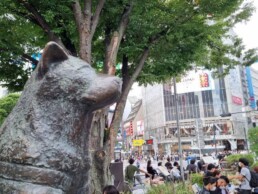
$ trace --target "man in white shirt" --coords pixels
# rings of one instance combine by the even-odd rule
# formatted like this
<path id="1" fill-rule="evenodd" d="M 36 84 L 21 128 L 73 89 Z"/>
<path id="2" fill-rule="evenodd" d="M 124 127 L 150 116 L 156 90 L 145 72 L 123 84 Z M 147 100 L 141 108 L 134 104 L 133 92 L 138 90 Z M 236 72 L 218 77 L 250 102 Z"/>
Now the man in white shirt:
<path id="1" fill-rule="evenodd" d="M 170 175 L 167 169 L 163 166 L 162 167 L 162 162 L 159 162 L 158 165 L 158 171 L 165 176 L 166 176 Z"/>

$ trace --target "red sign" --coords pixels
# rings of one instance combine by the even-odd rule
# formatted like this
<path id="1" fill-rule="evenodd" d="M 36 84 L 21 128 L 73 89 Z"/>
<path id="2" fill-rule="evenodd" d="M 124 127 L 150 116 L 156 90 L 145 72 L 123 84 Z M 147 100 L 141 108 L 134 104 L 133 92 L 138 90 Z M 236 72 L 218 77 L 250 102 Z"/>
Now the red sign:
<path id="1" fill-rule="evenodd" d="M 150 140 L 146 140 L 145 143 L 149 145 L 153 145 L 153 139 L 148 139 Z"/>
<path id="2" fill-rule="evenodd" d="M 242 105 L 242 99 L 238 97 L 232 95 L 232 99 L 233 103 L 238 105 Z"/>
<path id="3" fill-rule="evenodd" d="M 131 120 L 130 123 L 130 135 L 133 135 L 133 124 Z"/>

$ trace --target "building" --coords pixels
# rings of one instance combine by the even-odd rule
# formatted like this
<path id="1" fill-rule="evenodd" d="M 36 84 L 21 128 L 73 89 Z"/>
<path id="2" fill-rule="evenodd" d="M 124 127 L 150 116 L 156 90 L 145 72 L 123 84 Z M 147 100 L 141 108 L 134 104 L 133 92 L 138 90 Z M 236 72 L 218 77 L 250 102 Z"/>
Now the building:
<path id="1" fill-rule="evenodd" d="M 186 151 L 207 153 L 208 152 L 217 152 L 221 150 L 240 150 L 246 148 L 247 130 L 251 125 L 251 121 L 249 101 L 249 96 L 245 68 L 237 65 L 235 68 L 230 70 L 229 74 L 223 78 L 214 78 L 214 72 L 204 69 L 200 69 L 187 72 L 187 74 L 181 78 L 181 81 L 177 83 L 178 103 L 182 148 Z M 152 139 L 158 143 L 159 153 L 169 154 L 178 151 L 178 130 L 176 126 L 176 115 L 174 91 L 172 80 L 165 84 L 149 85 L 143 88 L 143 103 L 145 130 L 145 140 Z M 144 152 L 152 152 L 156 146 L 144 146 Z M 218 71 L 223 72 L 222 68 Z"/>
<path id="2" fill-rule="evenodd" d="M 142 146 L 135 146 L 133 142 L 136 140 L 141 140 L 143 139 L 144 131 L 144 122 L 143 113 L 142 100 L 139 100 L 133 104 L 132 105 L 131 111 L 127 118 L 123 123 L 124 139 L 124 146 L 125 150 L 131 153 L 137 153 L 142 154 Z"/>
<path id="3" fill-rule="evenodd" d="M 4 88 L 0 86 L 0 98 L 1 98 L 7 95 L 8 93 L 8 92 L 7 88 Z"/>

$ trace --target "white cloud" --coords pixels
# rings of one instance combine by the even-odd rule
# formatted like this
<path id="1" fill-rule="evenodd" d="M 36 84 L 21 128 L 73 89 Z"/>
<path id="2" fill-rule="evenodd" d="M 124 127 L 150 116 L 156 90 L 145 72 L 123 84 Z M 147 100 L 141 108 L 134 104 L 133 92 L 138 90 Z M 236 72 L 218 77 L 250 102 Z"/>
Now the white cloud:
<path id="1" fill-rule="evenodd" d="M 253 0 L 253 3 L 256 8 L 256 10 L 251 17 L 249 21 L 237 24 L 234 30 L 238 36 L 242 38 L 244 43 L 246 47 L 246 49 L 249 49 L 258 47 L 258 0 Z"/>

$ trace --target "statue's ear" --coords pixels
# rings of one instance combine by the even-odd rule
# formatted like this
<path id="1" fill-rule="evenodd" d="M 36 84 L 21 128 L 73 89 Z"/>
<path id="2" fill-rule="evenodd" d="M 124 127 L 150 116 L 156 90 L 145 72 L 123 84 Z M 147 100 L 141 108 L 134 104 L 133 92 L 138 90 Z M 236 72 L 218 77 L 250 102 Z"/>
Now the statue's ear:
<path id="1" fill-rule="evenodd" d="M 58 62 L 60 62 L 64 61 L 68 59 L 68 55 L 61 46 L 54 42 L 48 42 L 43 51 L 42 56 L 39 62 L 38 67 L 38 77 L 41 78 L 48 72 L 50 66 Z"/>

